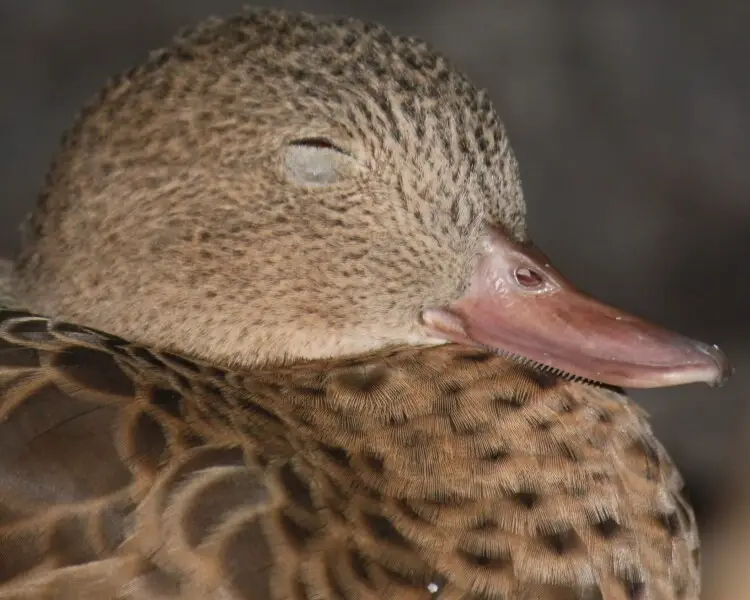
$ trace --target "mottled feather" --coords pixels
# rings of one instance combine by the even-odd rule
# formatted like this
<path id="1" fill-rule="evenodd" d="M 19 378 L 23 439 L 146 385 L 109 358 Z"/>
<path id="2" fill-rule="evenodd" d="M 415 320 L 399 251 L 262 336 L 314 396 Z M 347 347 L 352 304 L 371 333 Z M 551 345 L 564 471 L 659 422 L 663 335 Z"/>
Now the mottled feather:
<path id="1" fill-rule="evenodd" d="M 571 383 L 539 373 L 495 355 L 457 346 L 401 347 L 344 360 L 308 362 L 280 369 L 232 371 L 140 346 L 97 331 L 10 310 L 0 320 L 0 498 L 1 598 L 335 598 L 658 599 L 697 598 L 697 536 L 691 511 L 680 497 L 681 480 L 638 408 L 617 391 Z"/>

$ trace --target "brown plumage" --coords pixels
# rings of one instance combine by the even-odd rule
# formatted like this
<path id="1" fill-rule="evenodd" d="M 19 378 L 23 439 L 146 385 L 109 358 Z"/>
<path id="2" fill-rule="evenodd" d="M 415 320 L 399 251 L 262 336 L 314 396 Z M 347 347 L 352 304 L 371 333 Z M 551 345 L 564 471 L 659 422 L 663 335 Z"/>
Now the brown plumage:
<path id="1" fill-rule="evenodd" d="M 574 599 L 697 598 L 697 536 L 691 512 L 679 495 L 681 480 L 638 409 L 618 392 L 565 382 L 487 353 L 455 345 L 395 348 L 347 360 L 320 361 L 267 370 L 235 372 L 159 352 L 83 328 L 19 313 L 2 313 L 0 377 L 3 393 L 0 457 L 2 468 L 2 576 L 12 586 L 0 598 L 17 597 L 110 598 L 119 593 L 135 598 L 495 598 Z"/>
<path id="2" fill-rule="evenodd" d="M 573 363 L 608 380 L 653 384 L 652 373 L 714 381 L 728 368 L 716 350 L 657 333 L 629 317 L 602 317 L 526 246 L 525 212 L 515 158 L 487 97 L 421 42 L 352 20 L 326 21 L 274 11 L 252 11 L 230 20 L 207 22 L 106 87 L 70 131 L 52 168 L 12 277 L 13 309 L 0 312 L 0 599 L 209 598 L 290 599 L 696 600 L 699 590 L 697 533 L 691 510 L 680 497 L 681 479 L 639 410 L 617 389 L 573 382 L 536 368 L 472 345 L 479 330 L 466 303 L 451 318 L 430 308 L 451 306 L 486 285 L 487 253 L 525 265 L 515 271 L 522 307 L 553 297 L 577 302 L 563 331 L 573 340 L 590 312 L 592 337 L 612 326 L 625 345 L 604 352 L 613 366 L 586 367 L 588 348 Z M 658 349 L 680 348 L 681 364 L 632 363 L 627 327 Z"/>

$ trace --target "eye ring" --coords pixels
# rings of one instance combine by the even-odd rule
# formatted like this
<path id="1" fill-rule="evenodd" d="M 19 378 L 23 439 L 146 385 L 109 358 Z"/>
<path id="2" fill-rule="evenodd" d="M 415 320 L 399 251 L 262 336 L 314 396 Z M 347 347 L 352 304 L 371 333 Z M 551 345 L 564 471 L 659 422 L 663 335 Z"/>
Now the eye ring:
<path id="1" fill-rule="evenodd" d="M 523 288 L 529 290 L 538 290 L 544 285 L 545 281 L 544 277 L 537 271 L 528 267 L 520 267 L 514 270 L 514 275 L 515 281 Z"/>

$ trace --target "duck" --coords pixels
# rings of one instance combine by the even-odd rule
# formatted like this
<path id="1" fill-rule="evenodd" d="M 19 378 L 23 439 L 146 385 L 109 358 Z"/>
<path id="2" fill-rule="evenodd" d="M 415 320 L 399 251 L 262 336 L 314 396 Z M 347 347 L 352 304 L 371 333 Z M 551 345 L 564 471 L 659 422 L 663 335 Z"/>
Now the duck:
<path id="1" fill-rule="evenodd" d="M 109 83 L 85 107 L 61 141 L 34 210 L 25 223 L 22 249 L 5 278 L 0 329 L 0 599 L 499 600 L 693 600 L 700 596 L 700 540 L 679 472 L 650 428 L 646 414 L 622 389 L 723 382 L 732 368 L 719 348 L 684 337 L 598 301 L 573 287 L 530 240 L 518 162 L 489 96 L 425 42 L 359 20 L 250 8 L 233 17 L 205 20 Z"/>

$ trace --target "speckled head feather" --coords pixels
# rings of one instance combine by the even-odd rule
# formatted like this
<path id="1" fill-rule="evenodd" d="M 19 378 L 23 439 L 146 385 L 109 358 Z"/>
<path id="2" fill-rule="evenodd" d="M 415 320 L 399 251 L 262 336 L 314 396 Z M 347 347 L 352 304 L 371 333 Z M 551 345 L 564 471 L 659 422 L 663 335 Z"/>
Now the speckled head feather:
<path id="1" fill-rule="evenodd" d="M 387 344 L 429 341 L 417 320 L 424 306 L 454 301 L 466 286 L 467 265 L 475 258 L 482 222 L 496 223 L 518 238 L 525 237 L 524 208 L 516 161 L 488 97 L 420 40 L 393 36 L 381 27 L 349 19 L 327 22 L 308 15 L 257 9 L 225 21 L 213 20 L 177 38 L 169 48 L 153 53 L 146 64 L 113 81 L 85 111 L 68 134 L 52 168 L 38 210 L 32 218 L 18 273 L 19 289 L 33 309 L 77 320 L 135 339 L 226 362 L 249 364 L 261 361 L 355 353 Z M 293 144 L 326 144 L 337 156 L 337 180 L 323 186 L 290 177 L 287 152 Z"/>

